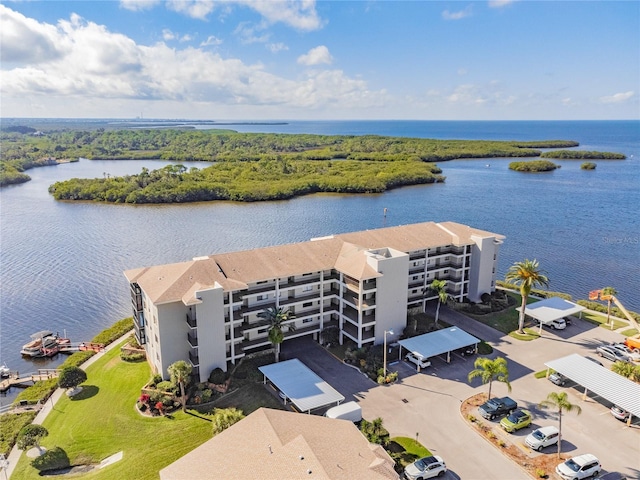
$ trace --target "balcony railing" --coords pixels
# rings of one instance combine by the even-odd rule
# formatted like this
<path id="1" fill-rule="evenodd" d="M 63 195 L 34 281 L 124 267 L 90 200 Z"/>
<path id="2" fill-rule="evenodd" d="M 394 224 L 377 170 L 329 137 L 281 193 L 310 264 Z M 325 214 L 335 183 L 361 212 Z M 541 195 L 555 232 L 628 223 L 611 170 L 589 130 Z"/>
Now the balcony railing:
<path id="1" fill-rule="evenodd" d="M 186 316 L 186 323 L 192 328 L 197 328 L 197 322 L 195 316 L 195 314 L 187 313 Z"/>
<path id="2" fill-rule="evenodd" d="M 197 352 L 198 351 L 193 349 L 189 351 L 189 359 L 191 363 L 194 367 L 198 367 L 199 365 L 199 357 Z"/>
<path id="3" fill-rule="evenodd" d="M 189 343 L 191 347 L 198 347 L 198 340 L 196 335 L 189 333 L 187 333 L 187 338 Z"/>

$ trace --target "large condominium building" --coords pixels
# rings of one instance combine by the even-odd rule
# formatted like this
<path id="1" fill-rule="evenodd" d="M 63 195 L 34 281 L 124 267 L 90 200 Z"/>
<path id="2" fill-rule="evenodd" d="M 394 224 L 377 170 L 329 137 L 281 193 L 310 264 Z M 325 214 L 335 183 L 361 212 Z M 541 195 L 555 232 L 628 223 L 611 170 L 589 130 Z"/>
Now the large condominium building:
<path id="1" fill-rule="evenodd" d="M 382 343 L 386 330 L 390 341 L 398 337 L 406 326 L 408 310 L 414 307 L 424 309 L 426 302 L 432 298 L 427 287 L 435 279 L 447 279 L 447 292 L 457 300 L 479 301 L 482 294 L 494 292 L 497 257 L 503 236 L 451 222 L 416 224 L 328 236 L 300 243 L 199 257 L 187 262 L 134 269 L 124 272 L 130 284 L 136 337 L 144 348 L 154 371 L 166 376 L 168 366 L 179 360 L 189 360 L 199 381 L 205 381 L 215 367 L 225 370 L 246 355 L 271 346 L 267 332 L 269 323 L 257 315 L 270 307 L 287 308 L 294 316 L 285 323 L 295 324 L 295 330 L 284 329 L 286 339 L 308 335 L 319 341 L 324 330 L 332 326 L 338 330 L 341 343 L 346 337 L 359 346 Z"/>

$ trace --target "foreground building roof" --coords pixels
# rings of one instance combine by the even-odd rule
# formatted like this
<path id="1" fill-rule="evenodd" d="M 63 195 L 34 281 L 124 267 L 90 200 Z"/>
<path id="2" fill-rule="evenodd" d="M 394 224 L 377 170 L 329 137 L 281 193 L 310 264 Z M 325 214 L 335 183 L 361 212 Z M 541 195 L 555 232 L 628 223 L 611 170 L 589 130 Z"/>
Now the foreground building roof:
<path id="1" fill-rule="evenodd" d="M 235 480 L 257 479 L 266 480 L 312 479 L 335 480 L 376 480 L 399 479 L 393 467 L 394 462 L 381 446 L 370 444 L 353 423 L 347 421 L 284 411 L 260 408 L 242 420 L 159 472 L 161 480 L 206 479 Z"/>

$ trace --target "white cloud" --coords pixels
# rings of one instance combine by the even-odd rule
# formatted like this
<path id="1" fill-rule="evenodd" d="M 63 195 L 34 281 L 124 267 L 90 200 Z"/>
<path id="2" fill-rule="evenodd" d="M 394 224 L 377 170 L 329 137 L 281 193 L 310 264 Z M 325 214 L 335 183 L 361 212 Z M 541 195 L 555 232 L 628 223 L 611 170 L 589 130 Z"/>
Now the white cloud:
<path id="1" fill-rule="evenodd" d="M 501 8 L 509 5 L 515 2 L 517 0 L 489 0 L 488 4 L 490 8 Z"/>
<path id="2" fill-rule="evenodd" d="M 2 48 L 0 48 L 0 61 L 5 64 L 10 63 L 24 63 L 37 64 L 57 58 L 62 54 L 57 43 L 57 32 L 54 26 L 41 24 L 0 4 L 0 22 L 2 26 L 0 37 Z"/>
<path id="3" fill-rule="evenodd" d="M 238 25 L 234 31 L 234 34 L 238 35 L 242 43 L 246 44 L 261 43 L 265 43 L 270 39 L 270 34 L 264 32 L 267 24 L 263 23 L 257 25 L 250 22 L 243 22 Z"/>
<path id="4" fill-rule="evenodd" d="M 268 24 L 282 23 L 298 30 L 305 31 L 312 31 L 322 28 L 324 23 L 319 16 L 315 8 L 315 0 L 303 0 L 299 1 L 289 0 L 165 0 L 164 5 L 168 9 L 192 18 L 204 20 L 217 8 L 227 10 L 234 5 L 249 8 L 260 14 Z M 151 9 L 163 3 L 158 0 L 120 0 L 121 7 L 132 11 L 139 11 Z"/>
<path id="5" fill-rule="evenodd" d="M 273 53 L 277 53 L 281 51 L 284 51 L 289 50 L 288 46 L 283 43 L 279 42 L 281 43 L 271 43 L 266 45 L 266 48 L 270 50 Z"/>
<path id="6" fill-rule="evenodd" d="M 120 0 L 120 6 L 125 9 L 132 11 L 141 11 L 151 9 L 155 7 L 156 5 L 160 4 L 160 0 Z"/>
<path id="7" fill-rule="evenodd" d="M 305 54 L 298 57 L 297 62 L 303 65 L 310 66 L 322 64 L 332 64 L 333 59 L 327 47 L 323 45 L 310 49 L 306 54 Z"/>
<path id="8" fill-rule="evenodd" d="M 241 0 L 239 2 L 255 10 L 259 13 L 271 24 L 280 22 L 302 31 L 310 31 L 322 28 L 323 24 L 315 9 L 315 0 L 309 0 L 295 1 L 287 0 Z"/>
<path id="9" fill-rule="evenodd" d="M 210 0 L 166 0 L 164 3 L 168 9 L 175 11 L 193 18 L 204 20 L 215 8 L 218 3 Z"/>
<path id="10" fill-rule="evenodd" d="M 214 36 L 209 36 L 206 40 L 200 43 L 200 47 L 207 46 L 217 46 L 222 44 L 223 42 L 222 40 Z"/>
<path id="11" fill-rule="evenodd" d="M 169 29 L 163 29 L 162 32 L 162 37 L 165 41 L 169 41 L 175 39 L 175 34 Z"/>
<path id="12" fill-rule="evenodd" d="M 467 75 L 468 72 L 467 69 L 461 68 L 457 70 L 458 75 L 462 76 Z"/>
<path id="13" fill-rule="evenodd" d="M 0 5 L 3 23 L 12 27 L 2 29 L 2 54 L 14 60 L 12 64 L 3 62 L 1 72 L 3 80 L 0 89 L 4 104 L 11 104 L 14 109 L 27 100 L 30 106 L 49 105 L 49 115 L 87 116 L 90 107 L 94 115 L 133 105 L 138 109 L 157 108 L 159 112 L 162 105 L 193 105 L 209 111 L 225 105 L 288 110 L 319 109 L 329 106 L 366 108 L 370 105 L 380 105 L 387 94 L 383 91 L 370 91 L 365 81 L 348 77 L 340 70 L 308 71 L 303 79 L 290 79 L 268 72 L 262 64 L 247 64 L 236 58 L 224 58 L 219 54 L 195 47 L 173 48 L 162 42 L 147 46 L 137 44 L 129 37 L 109 31 L 105 26 L 90 22 L 76 15 L 52 25 L 31 20 Z M 327 63 L 331 60 L 327 47 L 319 47 L 307 53 L 308 64 Z M 32 48 L 34 38 L 46 46 L 40 54 L 20 57 L 19 45 L 28 44 Z M 164 32 L 167 37 L 176 37 L 175 32 Z"/>
<path id="14" fill-rule="evenodd" d="M 603 96 L 599 98 L 600 102 L 606 104 L 619 103 L 623 103 L 631 98 L 635 95 L 635 91 L 629 91 L 622 93 L 618 93 L 608 96 Z"/>
<path id="15" fill-rule="evenodd" d="M 472 5 L 468 5 L 465 9 L 454 12 L 450 12 L 449 10 L 442 11 L 442 17 L 446 20 L 459 20 L 472 15 Z"/>

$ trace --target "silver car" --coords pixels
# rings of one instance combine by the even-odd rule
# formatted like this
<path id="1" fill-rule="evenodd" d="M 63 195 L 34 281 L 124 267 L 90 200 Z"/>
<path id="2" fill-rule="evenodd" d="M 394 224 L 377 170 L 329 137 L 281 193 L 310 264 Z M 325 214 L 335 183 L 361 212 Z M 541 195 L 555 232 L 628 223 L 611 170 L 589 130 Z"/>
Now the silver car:
<path id="1" fill-rule="evenodd" d="M 614 362 L 618 361 L 630 363 L 631 362 L 630 358 L 625 354 L 615 349 L 609 345 L 603 345 L 605 346 L 600 346 L 596 348 L 596 353 L 600 356 Z"/>

